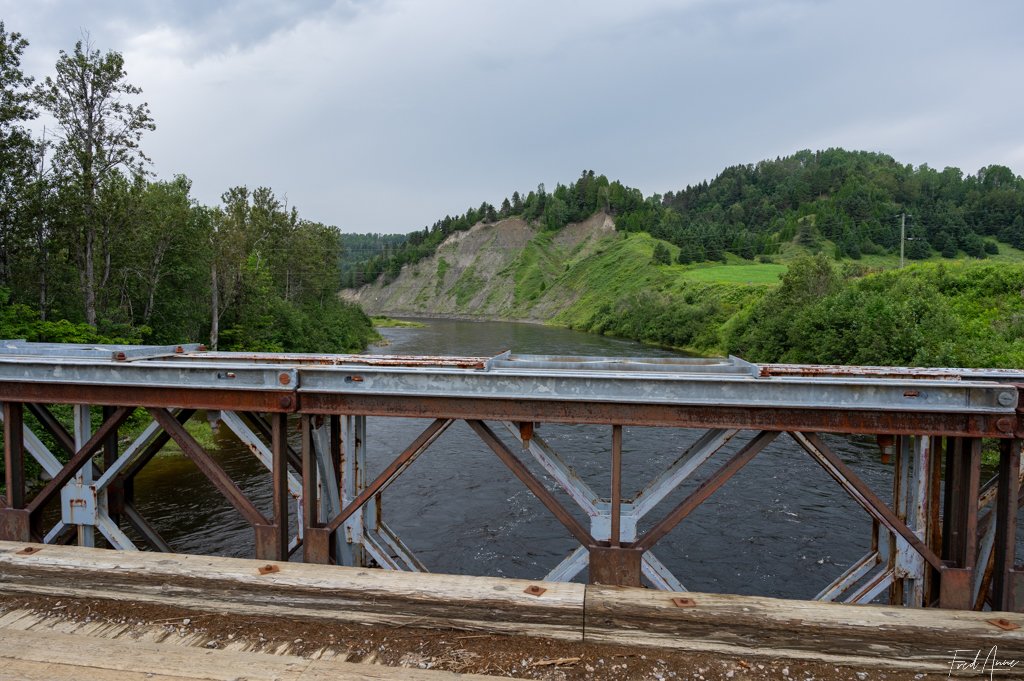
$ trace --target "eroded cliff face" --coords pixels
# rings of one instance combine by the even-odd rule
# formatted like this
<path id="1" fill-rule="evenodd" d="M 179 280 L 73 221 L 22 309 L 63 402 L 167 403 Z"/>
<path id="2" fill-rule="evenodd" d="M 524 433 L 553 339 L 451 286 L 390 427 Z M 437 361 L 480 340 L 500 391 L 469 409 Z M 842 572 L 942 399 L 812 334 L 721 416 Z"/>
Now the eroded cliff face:
<path id="1" fill-rule="evenodd" d="M 573 286 L 560 285 L 560 279 L 575 265 L 597 252 L 601 245 L 618 238 L 611 216 L 598 212 L 585 221 L 568 225 L 557 232 L 545 232 L 517 217 L 490 224 L 479 223 L 467 231 L 455 233 L 440 245 L 433 256 L 403 268 L 397 278 L 386 285 L 382 279 L 361 288 L 344 292 L 345 297 L 358 303 L 370 314 L 453 316 L 548 321 L 573 304 L 581 293 Z"/>

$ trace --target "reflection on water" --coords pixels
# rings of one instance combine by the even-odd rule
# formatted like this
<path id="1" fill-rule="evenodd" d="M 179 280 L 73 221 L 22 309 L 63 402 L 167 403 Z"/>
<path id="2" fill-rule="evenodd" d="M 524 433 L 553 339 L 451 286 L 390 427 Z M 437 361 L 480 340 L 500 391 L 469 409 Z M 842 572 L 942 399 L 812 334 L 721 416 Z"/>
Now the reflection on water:
<path id="1" fill-rule="evenodd" d="M 870 541 L 870 519 L 795 443 L 782 435 L 654 548 L 654 552 L 690 590 L 810 598 L 867 551 Z M 432 572 L 539 578 L 577 546 L 569 534 L 463 423 L 451 427 L 384 495 L 384 518 Z M 236 556 L 252 556 L 252 530 L 189 461 L 176 454 L 162 454 L 137 476 L 136 493 L 139 509 L 177 551 Z M 515 353 L 668 356 L 674 354 L 628 341 L 527 324 L 428 320 L 425 328 L 382 329 L 391 344 L 370 351 L 395 354 L 447 354 L 492 356 L 510 348 Z M 690 430 L 633 427 L 625 429 L 623 453 L 624 496 L 632 496 L 677 458 L 701 433 Z M 537 432 L 574 466 L 581 478 L 602 496 L 609 496 L 610 427 L 543 425 Z M 266 514 L 270 506 L 269 476 L 227 431 L 218 435 L 215 454 L 222 466 Z M 382 468 L 427 425 L 427 420 L 368 419 L 368 453 L 372 475 Z M 891 466 L 881 464 L 872 439 L 827 438 L 828 442 L 885 500 L 891 497 Z M 743 444 L 749 433 L 733 442 L 640 523 L 641 531 L 652 525 Z M 589 521 L 561 492 L 558 496 L 585 524 Z"/>

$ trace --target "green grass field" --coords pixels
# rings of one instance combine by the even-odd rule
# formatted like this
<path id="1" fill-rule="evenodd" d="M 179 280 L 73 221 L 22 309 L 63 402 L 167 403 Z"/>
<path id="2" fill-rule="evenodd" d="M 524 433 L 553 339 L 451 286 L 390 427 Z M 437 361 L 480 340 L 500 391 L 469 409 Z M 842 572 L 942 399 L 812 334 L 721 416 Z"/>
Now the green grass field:
<path id="1" fill-rule="evenodd" d="M 755 284 L 759 285 L 778 283 L 780 276 L 786 272 L 787 266 L 782 264 L 756 263 L 731 264 L 696 267 L 685 272 L 685 278 L 696 281 L 714 283 Z"/>

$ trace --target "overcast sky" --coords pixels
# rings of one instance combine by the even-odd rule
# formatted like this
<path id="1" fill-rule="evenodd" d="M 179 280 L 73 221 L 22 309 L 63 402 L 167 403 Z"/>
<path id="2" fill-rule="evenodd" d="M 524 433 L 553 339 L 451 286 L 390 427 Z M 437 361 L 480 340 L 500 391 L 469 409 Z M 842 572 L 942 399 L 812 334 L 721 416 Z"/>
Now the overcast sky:
<path id="1" fill-rule="evenodd" d="M 30 44 L 22 66 L 37 79 L 52 74 L 59 49 L 70 50 L 86 30 L 97 48 L 123 52 L 129 81 L 141 87 L 158 127 L 142 142 L 158 178 L 186 173 L 200 202 L 214 205 L 231 185 L 270 186 L 306 217 L 353 231 L 405 232 L 487 201 L 496 205 L 513 191 L 570 182 L 588 168 L 650 193 L 670 191 L 713 177 L 726 166 L 831 146 L 887 152 L 903 163 L 956 166 L 969 173 L 996 162 L 1024 174 L 1024 3 L 1019 0 L 936 1 L 720 0 L 517 1 L 457 0 L 226 0 L 0 0 L 6 30 L 21 32 Z"/>

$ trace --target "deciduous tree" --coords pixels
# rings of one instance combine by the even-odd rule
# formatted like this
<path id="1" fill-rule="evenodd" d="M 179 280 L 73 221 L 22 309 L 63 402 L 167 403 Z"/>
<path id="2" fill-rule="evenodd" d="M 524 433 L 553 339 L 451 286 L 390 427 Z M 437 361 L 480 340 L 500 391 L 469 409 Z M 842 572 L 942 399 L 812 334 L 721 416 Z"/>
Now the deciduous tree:
<path id="1" fill-rule="evenodd" d="M 25 75 L 21 69 L 21 57 L 28 43 L 18 32 L 7 32 L 4 22 L 0 21 L 0 285 L 9 285 L 11 278 L 11 252 L 15 245 L 15 232 L 25 216 L 18 214 L 24 205 L 24 195 L 33 173 L 35 145 L 24 124 L 37 116 L 31 101 L 32 78 Z"/>
<path id="2" fill-rule="evenodd" d="M 56 120 L 60 133 L 53 162 L 56 171 L 79 195 L 79 211 L 66 226 L 71 231 L 80 273 L 85 321 L 92 326 L 96 326 L 96 262 L 98 241 L 111 226 L 103 221 L 99 209 L 99 196 L 102 185 L 119 168 L 131 174 L 141 174 L 148 160 L 139 147 L 143 134 L 155 128 L 146 102 L 132 103 L 142 90 L 128 82 L 122 55 L 114 50 L 101 54 L 87 39 L 77 42 L 71 54 L 62 50 L 56 64 L 56 75 L 45 79 L 36 90 L 36 101 Z"/>

